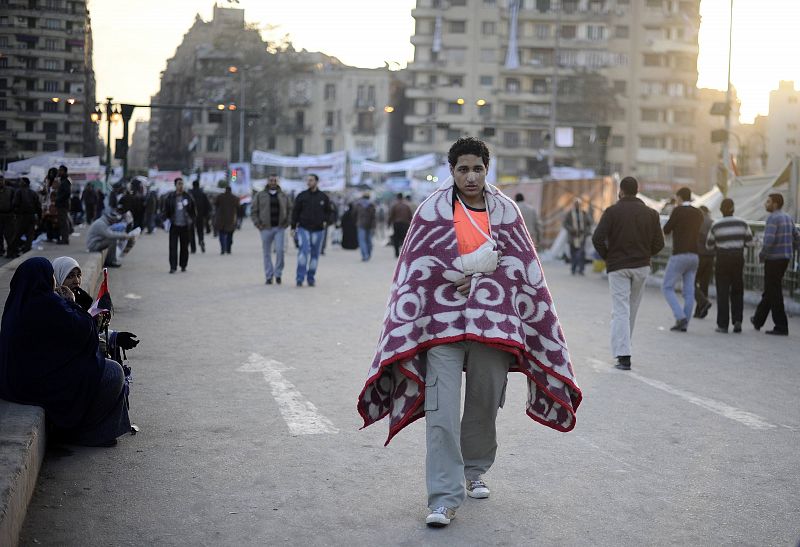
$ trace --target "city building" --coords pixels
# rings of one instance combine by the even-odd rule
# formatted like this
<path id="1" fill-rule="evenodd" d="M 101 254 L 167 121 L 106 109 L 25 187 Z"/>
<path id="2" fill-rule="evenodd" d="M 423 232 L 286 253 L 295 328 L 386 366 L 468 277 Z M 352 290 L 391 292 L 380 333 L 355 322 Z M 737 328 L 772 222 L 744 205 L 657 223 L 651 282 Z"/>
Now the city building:
<path id="1" fill-rule="evenodd" d="M 148 164 L 149 131 L 150 121 L 139 119 L 134 122 L 134 127 L 128 151 L 128 166 L 131 171 L 147 174 Z"/>
<path id="2" fill-rule="evenodd" d="M 215 6 L 213 19 L 207 22 L 197 17 L 162 74 L 160 91 L 152 97 L 148 166 L 166 170 L 203 170 L 226 169 L 229 163 L 249 160 L 253 150 L 264 150 L 284 155 L 317 154 L 347 150 L 357 155 L 386 161 L 389 156 L 389 123 L 402 123 L 391 104 L 398 85 L 393 73 L 386 68 L 366 69 L 347 66 L 335 58 L 321 53 L 296 51 L 290 43 L 265 43 L 256 27 L 246 24 L 244 10 Z"/>
<path id="3" fill-rule="evenodd" d="M 697 96 L 698 102 L 696 114 L 694 139 L 697 162 L 697 176 L 696 185 L 692 188 L 696 193 L 701 194 L 709 190 L 721 180 L 726 180 L 727 174 L 724 170 L 722 159 L 723 142 L 712 142 L 712 136 L 723 135 L 725 124 L 724 110 L 715 109 L 714 105 L 724 105 L 726 98 L 726 91 L 702 88 L 697 90 Z M 731 107 L 731 134 L 729 140 L 730 152 L 734 162 L 741 173 L 742 168 L 740 155 L 741 145 L 743 138 L 739 122 L 740 104 L 734 88 L 732 88 Z"/>
<path id="4" fill-rule="evenodd" d="M 800 156 L 800 90 L 795 89 L 795 81 L 781 81 L 777 90 L 770 91 L 769 112 L 767 127 L 767 139 L 768 155 L 767 168 L 768 172 L 777 172 L 783 168 L 789 159 Z"/>
<path id="5" fill-rule="evenodd" d="M 694 184 L 697 178 L 694 146 L 699 16 L 699 0 L 418 0 L 413 12 L 415 56 L 409 70 L 406 156 L 434 150 L 444 154 L 454 139 L 469 133 L 486 139 L 497 157 L 498 179 L 506 183 L 547 174 L 549 165 L 590 169 L 598 173 L 635 174 L 647 188 L 647 184 Z"/>
<path id="6" fill-rule="evenodd" d="M 89 118 L 95 107 L 95 80 L 92 62 L 92 37 L 89 13 L 86 0 L 1 0 L 0 5 L 0 165 L 46 152 L 63 151 L 66 156 L 91 156 L 97 154 L 97 127 Z"/>

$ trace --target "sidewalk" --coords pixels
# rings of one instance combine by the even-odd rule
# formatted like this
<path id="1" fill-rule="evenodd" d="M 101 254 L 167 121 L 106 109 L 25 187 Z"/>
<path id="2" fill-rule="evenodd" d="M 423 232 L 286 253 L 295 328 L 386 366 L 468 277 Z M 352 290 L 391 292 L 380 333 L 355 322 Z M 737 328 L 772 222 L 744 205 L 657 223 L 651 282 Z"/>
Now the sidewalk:
<path id="1" fill-rule="evenodd" d="M 19 533 L 24 520 L 28 504 L 34 489 L 46 446 L 44 412 L 40 407 L 14 404 L 0 399 L 0 546 L 17 546 Z M 102 270 L 103 253 L 90 253 L 86 251 L 85 236 L 88 226 L 80 226 L 70 239 L 70 245 L 61 245 L 45 242 L 24 255 L 0 265 L 0 299 L 4 307 L 9 291 L 11 278 L 19 265 L 29 258 L 41 256 L 51 260 L 60 256 L 71 256 L 80 263 L 83 276 L 81 287 L 91 295 L 95 294 Z"/>

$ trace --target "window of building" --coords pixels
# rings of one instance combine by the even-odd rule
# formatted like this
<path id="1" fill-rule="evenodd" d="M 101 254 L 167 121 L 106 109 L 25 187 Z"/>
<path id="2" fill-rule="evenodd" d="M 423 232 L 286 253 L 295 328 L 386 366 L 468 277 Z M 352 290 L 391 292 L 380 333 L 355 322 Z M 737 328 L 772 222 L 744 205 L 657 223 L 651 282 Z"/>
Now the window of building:
<path id="1" fill-rule="evenodd" d="M 626 25 L 617 25 L 615 28 L 615 38 L 625 39 L 629 38 L 629 27 Z"/>
<path id="2" fill-rule="evenodd" d="M 324 100 L 332 100 L 336 98 L 336 88 L 335 84 L 325 84 L 324 89 Z"/>
<path id="3" fill-rule="evenodd" d="M 492 108 L 491 104 L 487 103 L 486 104 L 479 106 L 478 107 L 478 113 L 481 118 L 485 119 L 491 117 Z"/>
<path id="4" fill-rule="evenodd" d="M 7 79 L 3 78 L 0 78 L 0 89 L 6 89 L 7 87 Z"/>
<path id="5" fill-rule="evenodd" d="M 578 9 L 578 4 L 579 4 L 578 0 L 562 0 L 562 8 L 565 13 L 575 13 Z"/>
<path id="6" fill-rule="evenodd" d="M 592 41 L 601 41 L 605 39 L 605 27 L 601 25 L 587 25 L 587 38 Z"/>
<path id="7" fill-rule="evenodd" d="M 466 21 L 460 20 L 456 21 L 447 21 L 447 29 L 449 33 L 458 34 L 462 34 L 466 33 Z"/>
<path id="8" fill-rule="evenodd" d="M 462 114 L 463 110 L 463 105 L 459 104 L 456 102 L 449 102 L 447 105 L 447 113 L 450 114 Z"/>
<path id="9" fill-rule="evenodd" d="M 25 123 L 25 132 L 35 132 L 36 130 L 36 125 L 35 121 L 31 120 L 26 120 Z"/>
<path id="10" fill-rule="evenodd" d="M 444 58 L 452 62 L 457 65 L 463 64 L 466 59 L 466 48 L 446 48 Z"/>
<path id="11" fill-rule="evenodd" d="M 58 104 L 53 102 L 49 100 L 48 100 L 43 103 L 43 111 L 46 112 L 58 112 Z"/>
<path id="12" fill-rule="evenodd" d="M 503 143 L 505 147 L 511 148 L 515 148 L 519 147 L 520 143 L 520 137 L 519 132 L 515 131 L 505 131 L 503 137 Z"/>
<path id="13" fill-rule="evenodd" d="M 267 146 L 268 150 L 274 150 L 276 147 L 276 137 L 272 136 L 269 136 L 267 140 Z"/>
<path id="14" fill-rule="evenodd" d="M 208 113 L 208 123 L 213 124 L 218 124 L 222 123 L 222 113 L 218 112 L 212 112 Z"/>
<path id="15" fill-rule="evenodd" d="M 462 136 L 461 131 L 462 130 L 458 129 L 448 128 L 446 131 L 446 139 L 448 142 L 452 142 L 457 140 Z"/>
<path id="16" fill-rule="evenodd" d="M 323 153 L 329 154 L 333 152 L 333 140 L 331 139 L 325 139 L 325 152 Z"/>
<path id="17" fill-rule="evenodd" d="M 436 106 L 436 102 L 434 101 L 427 101 L 426 104 L 427 106 L 426 115 L 432 115 L 436 114 L 437 109 Z"/>
<path id="18" fill-rule="evenodd" d="M 797 144 L 797 140 L 794 138 L 789 138 L 786 140 L 786 144 L 788 145 L 792 145 L 792 146 Z"/>
<path id="19" fill-rule="evenodd" d="M 561 25 L 560 37 L 564 39 L 575 39 L 577 34 L 577 29 L 576 25 Z"/>
<path id="20" fill-rule="evenodd" d="M 623 148 L 625 144 L 624 143 L 624 136 L 620 135 L 612 135 L 610 143 L 611 148 Z"/>
<path id="21" fill-rule="evenodd" d="M 669 96 L 676 97 L 681 97 L 685 96 L 686 86 L 681 82 L 672 82 L 668 84 L 667 91 Z"/>
<path id="22" fill-rule="evenodd" d="M 59 70 L 60 68 L 59 60 L 53 59 L 45 59 L 43 68 L 46 70 Z"/>
<path id="23" fill-rule="evenodd" d="M 546 12 L 550 11 L 551 7 L 551 0 L 536 0 L 536 7 L 537 11 L 542 12 Z"/>
<path id="24" fill-rule="evenodd" d="M 59 90 L 59 82 L 57 81 L 49 80 L 45 80 L 44 83 L 44 91 L 58 92 Z"/>
<path id="25" fill-rule="evenodd" d="M 505 88 L 506 91 L 512 93 L 519 93 L 521 89 L 520 79 L 514 78 L 507 78 Z"/>
<path id="26" fill-rule="evenodd" d="M 1 99 L 0 100 L 0 111 L 4 111 L 8 110 L 7 105 L 7 99 L 3 98 Z"/>
<path id="27" fill-rule="evenodd" d="M 426 19 L 417 19 L 415 23 L 415 35 L 429 35 L 433 33 L 434 25 L 432 20 Z"/>
<path id="28" fill-rule="evenodd" d="M 484 75 L 480 76 L 479 82 L 482 87 L 492 87 L 493 85 L 493 76 L 489 76 Z"/>
<path id="29" fill-rule="evenodd" d="M 63 7 L 63 0 L 46 0 L 45 3 L 46 8 L 51 9 L 62 9 Z"/>
<path id="30" fill-rule="evenodd" d="M 496 23 L 493 21 L 483 21 L 481 25 L 481 31 L 483 35 L 488 36 L 496 34 Z"/>
<path id="31" fill-rule="evenodd" d="M 47 121 L 42 123 L 42 129 L 44 133 L 47 133 L 54 134 L 58 132 L 58 123 L 56 122 L 51 122 Z"/>
<path id="32" fill-rule="evenodd" d="M 464 75 L 450 75 L 448 79 L 448 85 L 452 87 L 463 87 L 464 83 Z"/>
<path id="33" fill-rule="evenodd" d="M 300 129 L 304 128 L 305 122 L 305 112 L 301 110 L 297 110 L 299 111 L 295 111 L 295 126 Z"/>
<path id="34" fill-rule="evenodd" d="M 640 136 L 640 148 L 659 149 L 663 149 L 663 138 L 656 136 Z"/>
<path id="35" fill-rule="evenodd" d="M 206 137 L 206 151 L 211 152 L 220 152 L 224 150 L 224 140 L 222 136 L 213 135 Z"/>
<path id="36" fill-rule="evenodd" d="M 534 78 L 532 85 L 532 92 L 535 94 L 543 94 L 547 93 L 547 80 L 543 78 Z"/>
<path id="37" fill-rule="evenodd" d="M 58 44 L 57 40 L 48 38 L 46 39 L 45 40 L 45 47 L 43 47 L 47 50 L 56 50 Z"/>
<path id="38" fill-rule="evenodd" d="M 695 174 L 695 170 L 694 167 L 686 166 L 672 166 L 673 177 L 678 178 L 694 178 Z"/>
<path id="39" fill-rule="evenodd" d="M 514 157 L 503 157 L 499 159 L 499 166 L 501 171 L 505 173 L 511 173 L 516 174 L 518 167 L 518 158 Z"/>
<path id="40" fill-rule="evenodd" d="M 505 104 L 504 107 L 504 117 L 511 119 L 518 119 L 520 116 L 520 106 L 516 104 Z"/>
<path id="41" fill-rule="evenodd" d="M 796 123 L 790 123 L 788 124 L 787 125 L 787 129 L 790 130 L 797 130 L 798 126 Z"/>
<path id="42" fill-rule="evenodd" d="M 46 19 L 45 20 L 45 27 L 49 29 L 60 29 L 61 27 L 61 22 L 57 19 L 52 19 L 48 18 Z"/>
<path id="43" fill-rule="evenodd" d="M 325 127 L 331 128 L 334 127 L 335 123 L 335 112 L 333 111 L 326 111 L 325 116 L 326 116 L 325 121 Z"/>
<path id="44" fill-rule="evenodd" d="M 617 94 L 624 95 L 626 94 L 627 82 L 623 80 L 615 80 L 613 83 L 613 91 Z"/>
<path id="45" fill-rule="evenodd" d="M 467 5 L 467 0 L 450 0 L 449 3 L 450 7 L 463 7 Z"/>
<path id="46" fill-rule="evenodd" d="M 374 131 L 374 119 L 373 112 L 359 112 L 357 120 L 357 131 L 362 132 L 370 133 Z"/>
<path id="47" fill-rule="evenodd" d="M 674 123 L 679 124 L 686 125 L 690 125 L 694 123 L 694 111 L 688 111 L 681 110 L 673 112 Z"/>
<path id="48" fill-rule="evenodd" d="M 304 153 L 304 139 L 301 137 L 295 139 L 295 153 L 294 155 L 298 156 Z"/>
<path id="49" fill-rule="evenodd" d="M 0 131 L 4 131 L 7 130 L 7 121 L 5 120 L 0 120 Z"/>
<path id="50" fill-rule="evenodd" d="M 495 62 L 497 58 L 497 54 L 495 49 L 491 48 L 480 48 L 480 62 Z"/>
<path id="51" fill-rule="evenodd" d="M 644 66 L 653 67 L 659 67 L 663 65 L 663 56 L 659 54 L 647 54 L 647 53 L 643 55 L 643 60 Z"/>
<path id="52" fill-rule="evenodd" d="M 641 111 L 641 120 L 647 122 L 659 122 L 662 118 L 661 111 L 655 109 L 643 108 Z"/>
<path id="53" fill-rule="evenodd" d="M 534 27 L 534 35 L 537 39 L 541 39 L 545 40 L 550 38 L 550 34 L 551 26 L 548 24 L 536 24 Z"/>
<path id="54" fill-rule="evenodd" d="M 694 152 L 694 140 L 690 135 L 685 137 L 672 137 L 672 151 L 678 152 L 689 153 Z"/>

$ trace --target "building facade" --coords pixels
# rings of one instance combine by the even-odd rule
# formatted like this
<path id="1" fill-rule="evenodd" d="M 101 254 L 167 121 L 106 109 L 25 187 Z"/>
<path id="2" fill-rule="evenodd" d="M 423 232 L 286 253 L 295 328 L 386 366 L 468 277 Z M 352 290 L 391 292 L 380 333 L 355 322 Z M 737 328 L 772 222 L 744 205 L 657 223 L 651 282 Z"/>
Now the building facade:
<path id="1" fill-rule="evenodd" d="M 409 131 L 404 153 L 409 156 L 433 149 L 444 154 L 452 141 L 465 133 L 482 137 L 491 145 L 498 162 L 498 180 L 511 182 L 547 174 L 547 164 L 637 175 L 645 183 L 675 182 L 692 185 L 697 178 L 694 146 L 699 15 L 698 0 L 418 0 L 415 10 L 414 61 L 409 64 L 408 111 L 406 119 Z"/>
<path id="2" fill-rule="evenodd" d="M 97 127 L 90 119 L 90 114 L 95 108 L 95 80 L 92 62 L 92 39 L 90 19 L 86 0 L 1 0 L 0 5 L 0 162 L 14 161 L 47 152 L 63 150 L 66 156 L 91 156 L 97 154 Z"/>
<path id="3" fill-rule="evenodd" d="M 776 172 L 783 168 L 792 157 L 800 156 L 800 90 L 795 89 L 795 81 L 781 81 L 777 90 L 770 91 L 769 112 L 767 124 L 768 172 Z"/>
<path id="4" fill-rule="evenodd" d="M 134 122 L 134 126 L 128 151 L 128 166 L 131 171 L 137 171 L 143 173 L 147 173 L 148 163 L 149 133 L 150 121 L 139 119 Z"/>
<path id="5" fill-rule="evenodd" d="M 230 162 L 249 161 L 253 150 L 264 150 L 284 155 L 319 154 L 342 150 L 381 160 L 387 160 L 393 74 L 387 69 L 365 69 L 347 66 L 329 55 L 294 50 L 290 44 L 272 44 L 264 41 L 257 28 L 246 23 L 244 10 L 214 6 L 214 20 L 207 22 L 197 17 L 162 74 L 160 90 L 152 99 L 149 166 L 167 170 L 206 170 L 225 169 Z"/>

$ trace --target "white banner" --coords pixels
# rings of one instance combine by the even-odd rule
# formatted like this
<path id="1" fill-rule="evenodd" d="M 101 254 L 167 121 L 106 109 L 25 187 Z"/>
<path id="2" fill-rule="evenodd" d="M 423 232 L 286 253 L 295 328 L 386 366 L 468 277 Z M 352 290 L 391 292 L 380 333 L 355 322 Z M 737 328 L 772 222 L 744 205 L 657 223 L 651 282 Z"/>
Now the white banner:
<path id="1" fill-rule="evenodd" d="M 415 171 L 433 168 L 437 165 L 436 154 L 432 153 L 395 162 L 383 163 L 366 160 L 362 162 L 362 171 L 372 173 L 385 173 L 398 172 Z"/>
<path id="2" fill-rule="evenodd" d="M 280 167 L 296 167 L 301 168 L 323 166 L 329 166 L 340 162 L 343 163 L 346 161 L 346 153 L 342 151 L 328 154 L 313 156 L 300 156 L 298 157 L 286 156 L 255 150 L 252 155 L 252 159 L 251 163 L 255 165 L 264 165 Z"/>

